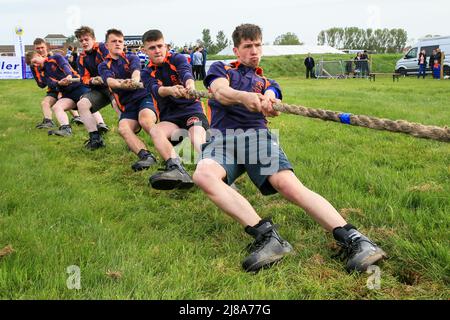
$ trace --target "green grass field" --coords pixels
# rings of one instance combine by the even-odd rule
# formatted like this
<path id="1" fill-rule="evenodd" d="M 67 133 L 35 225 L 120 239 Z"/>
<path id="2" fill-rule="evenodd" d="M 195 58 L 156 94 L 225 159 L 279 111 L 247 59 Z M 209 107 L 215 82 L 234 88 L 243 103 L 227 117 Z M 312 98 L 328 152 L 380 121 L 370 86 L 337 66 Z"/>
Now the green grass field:
<path id="1" fill-rule="evenodd" d="M 44 93 L 30 81 L 0 81 L 0 249 L 10 244 L 15 251 L 0 258 L 0 298 L 5 299 L 448 299 L 450 295 L 449 215 L 450 211 L 450 144 L 415 138 L 406 135 L 349 126 L 291 115 L 283 115 L 271 121 L 270 127 L 280 130 L 281 143 L 302 182 L 325 197 L 351 222 L 377 242 L 391 257 L 381 265 L 381 289 L 367 289 L 368 274 L 346 274 L 342 263 L 330 257 L 335 251 L 332 236 L 326 233 L 301 210 L 285 201 L 280 196 L 262 197 L 245 175 L 236 184 L 263 217 L 272 217 L 280 226 L 280 233 L 295 247 L 296 253 L 272 268 L 254 275 L 243 272 L 240 265 L 245 247 L 251 240 L 239 225 L 219 211 L 199 190 L 160 192 L 148 188 L 149 172 L 134 173 L 129 166 L 136 160 L 117 133 L 117 119 L 111 108 L 102 111 L 112 130 L 106 137 L 107 148 L 93 152 L 84 150 L 83 143 L 87 135 L 82 127 L 75 128 L 73 138 L 50 137 L 33 127 L 42 119 L 39 105 Z M 284 90 L 285 102 L 314 107 L 443 126 L 450 124 L 450 81 L 419 80 L 407 77 L 394 84 L 390 78 L 378 78 L 375 83 L 364 80 L 305 80 L 288 76 L 278 79 Z M 77 264 L 81 270 L 81 290 L 68 290 L 66 267 Z M 149 144 L 150 139 L 141 134 Z"/>

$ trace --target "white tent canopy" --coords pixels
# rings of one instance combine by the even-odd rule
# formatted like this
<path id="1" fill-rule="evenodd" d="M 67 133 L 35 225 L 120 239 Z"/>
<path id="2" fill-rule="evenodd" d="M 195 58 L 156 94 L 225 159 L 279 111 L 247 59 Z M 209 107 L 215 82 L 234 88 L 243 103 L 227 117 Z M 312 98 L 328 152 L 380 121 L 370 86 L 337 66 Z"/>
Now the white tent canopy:
<path id="1" fill-rule="evenodd" d="M 277 56 L 286 55 L 309 54 L 307 53 L 316 54 L 325 54 L 329 53 L 338 54 L 345 54 L 344 52 L 329 46 L 307 45 L 263 45 L 263 56 Z M 233 50 L 233 46 L 228 46 L 228 47 L 219 52 L 218 55 L 234 55 Z"/>

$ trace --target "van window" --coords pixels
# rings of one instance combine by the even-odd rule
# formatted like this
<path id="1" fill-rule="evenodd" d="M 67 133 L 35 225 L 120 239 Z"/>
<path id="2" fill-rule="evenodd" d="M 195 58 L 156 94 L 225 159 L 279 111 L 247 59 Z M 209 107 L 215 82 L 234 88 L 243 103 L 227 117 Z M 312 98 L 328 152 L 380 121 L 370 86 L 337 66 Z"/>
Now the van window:
<path id="1" fill-rule="evenodd" d="M 417 48 L 413 48 L 406 54 L 405 59 L 412 59 L 417 58 L 417 56 L 418 48 L 416 47 Z"/>
<path id="2" fill-rule="evenodd" d="M 420 51 L 425 50 L 426 52 L 426 56 L 428 57 L 432 55 L 432 51 L 440 47 L 438 46 L 440 45 L 432 45 L 434 46 L 429 46 L 421 47 Z"/>

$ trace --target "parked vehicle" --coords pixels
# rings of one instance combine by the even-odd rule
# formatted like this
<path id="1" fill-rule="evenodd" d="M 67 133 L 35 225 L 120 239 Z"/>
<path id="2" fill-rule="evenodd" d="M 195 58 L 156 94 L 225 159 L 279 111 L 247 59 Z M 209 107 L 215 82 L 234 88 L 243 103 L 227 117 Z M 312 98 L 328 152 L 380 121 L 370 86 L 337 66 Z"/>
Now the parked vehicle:
<path id="1" fill-rule="evenodd" d="M 432 54 L 432 51 L 438 48 L 440 48 L 443 53 L 444 51 L 445 59 L 443 64 L 444 66 L 444 75 L 450 76 L 450 36 L 443 37 L 423 38 L 410 49 L 402 59 L 398 60 L 396 64 L 395 71 L 403 75 L 413 74 L 417 74 L 419 70 L 418 60 L 419 54 L 422 50 L 426 50 L 427 62 L 427 73 L 431 73 L 432 71 L 429 67 L 429 59 Z"/>

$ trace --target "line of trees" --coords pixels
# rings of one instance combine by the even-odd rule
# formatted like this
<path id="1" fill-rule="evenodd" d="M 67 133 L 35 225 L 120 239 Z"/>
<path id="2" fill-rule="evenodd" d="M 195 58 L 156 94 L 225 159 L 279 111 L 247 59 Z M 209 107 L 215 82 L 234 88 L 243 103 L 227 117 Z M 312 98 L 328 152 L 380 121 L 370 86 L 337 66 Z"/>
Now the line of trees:
<path id="1" fill-rule="evenodd" d="M 228 46 L 232 44 L 232 42 L 226 37 L 225 33 L 221 30 L 217 33 L 215 42 L 212 40 L 211 33 L 209 29 L 203 29 L 202 32 L 202 39 L 197 41 L 199 44 L 203 44 L 203 45 L 206 49 L 208 53 L 213 55 L 216 54 Z"/>
<path id="2" fill-rule="evenodd" d="M 321 31 L 318 36 L 318 45 L 328 45 L 340 49 L 363 49 L 373 51 L 380 53 L 398 53 L 402 51 L 406 44 L 407 40 L 407 32 L 403 29 L 363 29 L 355 27 L 340 28 L 336 27 Z"/>
<path id="3" fill-rule="evenodd" d="M 298 37 L 295 33 L 287 32 L 287 33 L 280 35 L 276 38 L 273 44 L 276 45 L 303 45 L 302 41 L 301 43 Z"/>

